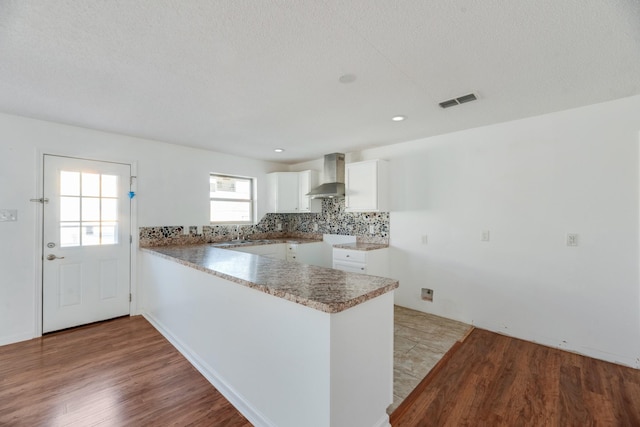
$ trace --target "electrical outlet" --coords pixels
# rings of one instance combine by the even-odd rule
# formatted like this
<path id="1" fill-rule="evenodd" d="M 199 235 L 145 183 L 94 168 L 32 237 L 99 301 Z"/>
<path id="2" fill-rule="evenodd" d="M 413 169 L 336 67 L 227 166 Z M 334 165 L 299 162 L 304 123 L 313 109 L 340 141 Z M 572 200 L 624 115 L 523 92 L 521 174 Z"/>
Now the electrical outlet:
<path id="1" fill-rule="evenodd" d="M 569 246 L 578 246 L 578 234 L 572 233 L 567 233 L 566 238 L 566 245 Z"/>
<path id="2" fill-rule="evenodd" d="M 369 225 L 369 234 L 375 234 L 375 226 L 373 225 Z"/>
<path id="3" fill-rule="evenodd" d="M 426 234 L 421 236 L 421 242 L 423 245 L 427 245 L 428 243 L 428 237 Z"/>
<path id="4" fill-rule="evenodd" d="M 433 300 L 434 291 L 432 289 L 426 288 L 422 288 L 421 291 L 421 296 L 422 300 L 432 302 Z"/>
<path id="5" fill-rule="evenodd" d="M 488 230 L 483 230 L 481 236 L 481 241 L 487 242 L 490 241 L 490 231 Z"/>
<path id="6" fill-rule="evenodd" d="M 277 223 L 277 230 L 280 231 L 282 230 L 282 225 L 281 223 Z"/>
<path id="7" fill-rule="evenodd" d="M 313 231 L 316 232 L 317 232 L 319 228 L 317 223 L 314 223 L 313 226 Z"/>
<path id="8" fill-rule="evenodd" d="M 1 209 L 0 212 L 0 221 L 4 222 L 11 221 L 17 221 L 17 210 L 13 209 Z"/>

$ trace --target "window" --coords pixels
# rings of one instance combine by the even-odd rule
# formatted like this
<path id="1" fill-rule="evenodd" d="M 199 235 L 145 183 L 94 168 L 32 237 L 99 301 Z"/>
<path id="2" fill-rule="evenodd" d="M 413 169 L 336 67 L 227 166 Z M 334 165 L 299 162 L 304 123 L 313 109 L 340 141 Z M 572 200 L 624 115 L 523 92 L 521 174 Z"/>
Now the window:
<path id="1" fill-rule="evenodd" d="M 210 222 L 218 224 L 252 224 L 254 221 L 254 178 L 210 174 Z"/>
<path id="2" fill-rule="evenodd" d="M 117 244 L 118 230 L 118 177 L 114 175 L 109 175 L 71 171 L 60 171 L 60 247 L 107 245 Z"/>

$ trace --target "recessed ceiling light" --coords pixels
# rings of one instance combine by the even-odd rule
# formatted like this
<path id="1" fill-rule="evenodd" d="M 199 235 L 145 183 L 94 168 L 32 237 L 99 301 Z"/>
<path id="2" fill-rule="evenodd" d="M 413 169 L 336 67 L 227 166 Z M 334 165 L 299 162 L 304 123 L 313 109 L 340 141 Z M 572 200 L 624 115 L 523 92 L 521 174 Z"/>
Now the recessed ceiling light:
<path id="1" fill-rule="evenodd" d="M 281 153 L 285 151 L 285 150 L 281 148 L 277 148 L 273 150 L 277 153 Z"/>
<path id="2" fill-rule="evenodd" d="M 398 115 L 391 118 L 393 119 L 391 120 L 396 121 L 404 121 L 407 117 L 402 115 Z"/>
<path id="3" fill-rule="evenodd" d="M 356 80 L 357 76 L 353 74 L 345 74 L 339 77 L 339 82 L 346 84 L 351 83 L 352 83 Z"/>

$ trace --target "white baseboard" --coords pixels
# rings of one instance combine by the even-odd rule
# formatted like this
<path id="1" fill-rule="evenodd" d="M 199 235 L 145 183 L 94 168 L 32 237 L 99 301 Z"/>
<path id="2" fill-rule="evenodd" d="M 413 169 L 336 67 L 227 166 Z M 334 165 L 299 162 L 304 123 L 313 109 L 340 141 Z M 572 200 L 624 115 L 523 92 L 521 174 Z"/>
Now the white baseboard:
<path id="1" fill-rule="evenodd" d="M 388 414 L 385 413 L 381 418 L 373 427 L 391 427 Z"/>
<path id="2" fill-rule="evenodd" d="M 548 347 L 554 348 L 588 357 L 636 369 L 640 369 L 640 357 L 633 355 L 624 355 L 607 352 L 599 349 L 582 346 L 571 343 L 560 342 L 556 339 L 545 335 L 541 335 L 520 333 L 505 329 L 499 325 L 488 323 L 474 323 L 474 326 L 499 334 L 523 340 Z"/>
<path id="3" fill-rule="evenodd" d="M 24 334 L 18 334 L 4 337 L 0 337 L 0 346 L 11 344 L 24 341 L 30 340 L 34 338 L 37 338 L 31 333 L 26 333 Z"/>
<path id="4" fill-rule="evenodd" d="M 185 344 L 175 337 L 154 316 L 144 311 L 142 315 L 208 380 L 249 422 L 258 427 L 278 427 L 256 410 L 240 395 L 207 363 L 203 360 Z M 380 426 L 389 426 L 387 416 L 387 424 L 380 424 Z"/>

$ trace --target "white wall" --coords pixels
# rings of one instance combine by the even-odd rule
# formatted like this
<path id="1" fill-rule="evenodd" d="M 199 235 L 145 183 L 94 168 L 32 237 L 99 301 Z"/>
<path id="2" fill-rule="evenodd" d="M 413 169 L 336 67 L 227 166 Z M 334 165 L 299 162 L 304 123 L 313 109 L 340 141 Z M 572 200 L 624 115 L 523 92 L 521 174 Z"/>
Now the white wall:
<path id="1" fill-rule="evenodd" d="M 208 223 L 208 173 L 216 172 L 258 177 L 258 217 L 264 215 L 265 173 L 278 170 L 285 170 L 287 166 L 131 137 L 14 116 L 0 114 L 0 209 L 18 209 L 18 222 L 0 222 L 0 345 L 33 337 L 36 329 L 36 258 L 41 246 L 36 242 L 38 204 L 29 202 L 30 198 L 38 197 L 39 153 L 59 154 L 110 161 L 137 162 L 137 191 L 138 226 L 181 225 L 203 225 Z"/>
<path id="2" fill-rule="evenodd" d="M 471 323 L 486 329 L 640 368 L 639 213 L 639 161 L 640 95 L 611 102 L 369 150 L 349 155 L 353 161 L 377 158 L 390 159 L 392 198 L 390 222 L 392 254 L 391 275 L 401 281 L 396 294 L 396 304 Z M 434 303 L 420 300 L 420 287 L 435 289 Z M 579 233 L 579 247 L 565 246 L 565 233 Z M 490 230 L 490 242 L 480 242 L 482 230 Z M 317 165 L 317 161 L 295 166 L 301 168 Z M 428 235 L 428 245 L 421 244 L 421 235 Z"/>

